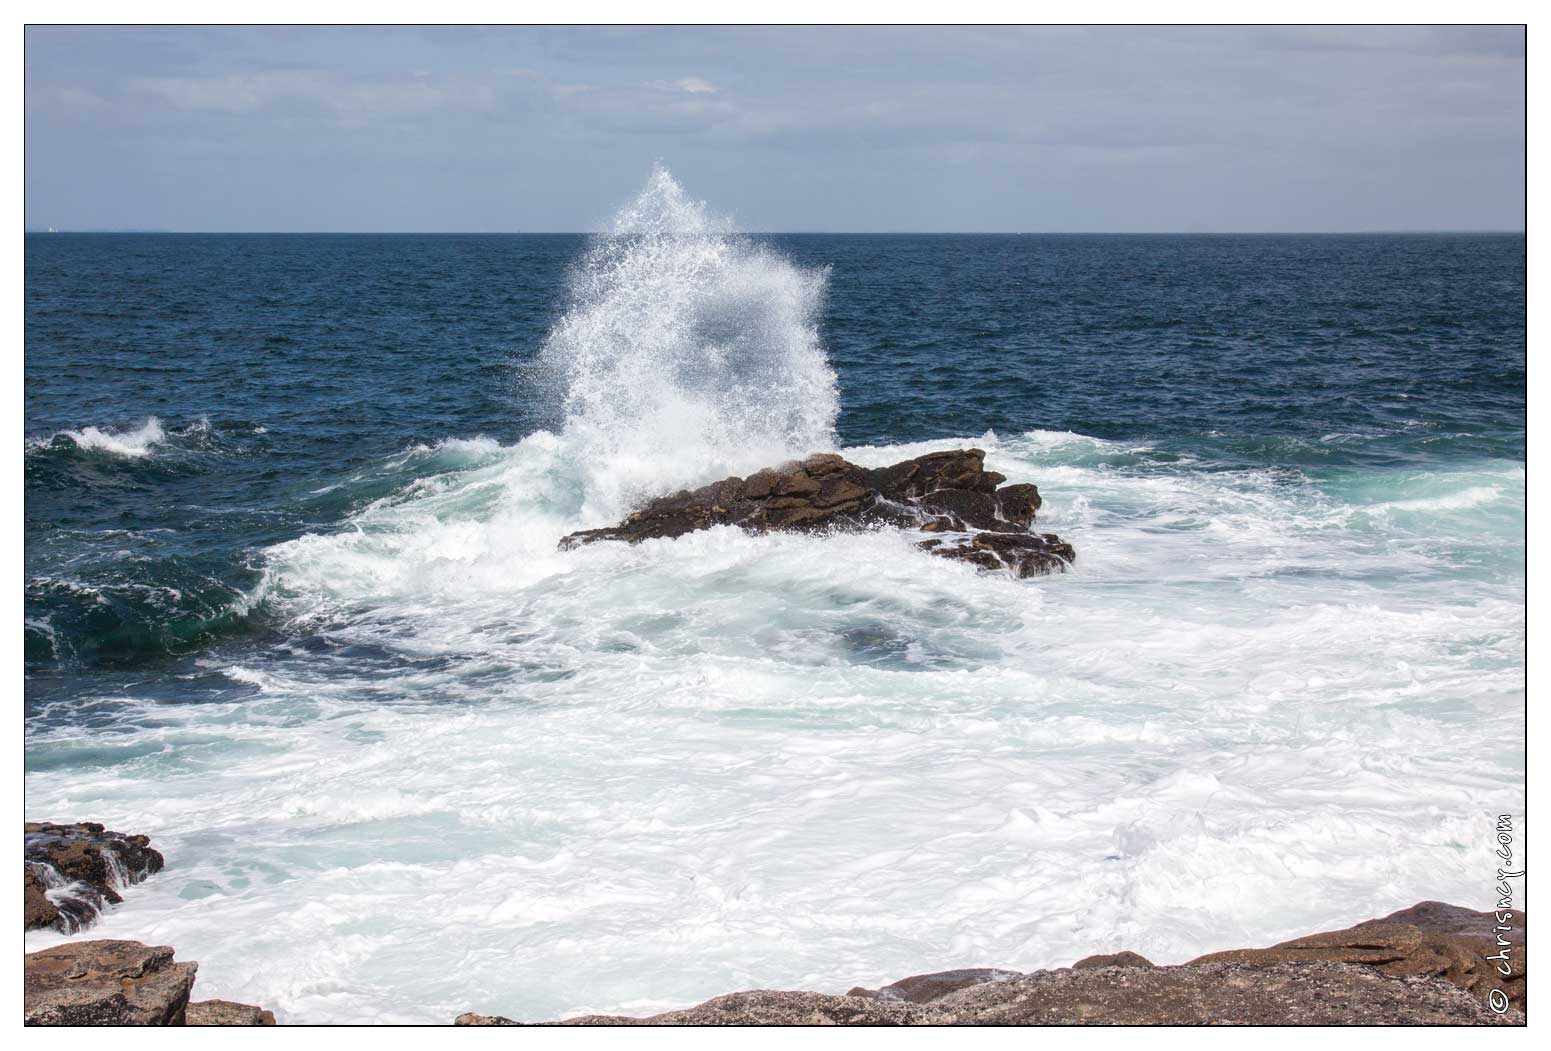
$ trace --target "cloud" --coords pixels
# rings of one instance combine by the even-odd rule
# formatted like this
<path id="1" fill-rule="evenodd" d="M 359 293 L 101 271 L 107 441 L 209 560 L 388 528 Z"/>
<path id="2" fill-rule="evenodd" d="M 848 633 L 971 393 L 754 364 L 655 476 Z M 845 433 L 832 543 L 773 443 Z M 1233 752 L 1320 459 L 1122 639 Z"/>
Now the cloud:
<path id="1" fill-rule="evenodd" d="M 686 76 L 672 81 L 660 80 L 649 81 L 644 86 L 658 90 L 675 92 L 693 95 L 704 94 L 714 94 L 718 92 L 718 87 L 704 79 L 694 76 Z"/>
<path id="2" fill-rule="evenodd" d="M 498 102 L 498 81 L 435 77 L 423 71 L 388 77 L 354 78 L 331 72 L 304 70 L 285 70 L 212 77 L 139 77 L 129 80 L 129 89 L 152 97 L 176 110 L 248 114 L 279 107 L 301 108 L 349 116 L 423 114 L 442 109 L 489 110 Z"/>

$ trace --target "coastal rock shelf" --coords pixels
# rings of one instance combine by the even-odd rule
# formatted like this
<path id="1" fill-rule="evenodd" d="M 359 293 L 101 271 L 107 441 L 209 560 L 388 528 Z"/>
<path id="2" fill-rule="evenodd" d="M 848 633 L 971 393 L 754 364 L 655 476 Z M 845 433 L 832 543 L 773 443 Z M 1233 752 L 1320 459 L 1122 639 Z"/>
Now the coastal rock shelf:
<path id="1" fill-rule="evenodd" d="M 93 922 L 106 905 L 122 902 L 121 892 L 163 868 L 164 857 L 150 846 L 147 836 L 120 834 L 92 821 L 69 824 L 30 822 L 24 823 L 24 928 L 50 927 L 72 934 Z"/>
<path id="2" fill-rule="evenodd" d="M 259 1007 L 222 1000 L 189 1001 L 199 965 L 193 962 L 175 962 L 173 948 L 122 940 L 96 940 L 66 943 L 26 955 L 24 978 L 24 1021 L 26 1025 L 275 1025 L 274 1014 Z"/>
<path id="3" fill-rule="evenodd" d="M 1213 953 L 1179 966 L 1158 966 L 1129 951 L 1087 957 L 1068 968 L 1027 973 L 989 968 L 956 970 L 913 976 L 875 990 L 855 988 L 843 996 L 801 991 L 753 991 L 728 994 L 690 1008 L 647 1017 L 589 1016 L 565 1020 L 566 1025 L 695 1025 L 1217 1024 L 1368 1025 L 1397 1024 L 1524 1024 L 1526 917 L 1518 911 L 1504 934 L 1493 914 L 1436 902 L 1427 902 L 1339 931 L 1306 936 L 1268 948 Z M 456 1018 L 456 1025 L 520 1025 L 508 1018 L 469 1013 Z M 1504 976 L 1487 958 L 1501 952 L 1510 964 Z"/>
<path id="4" fill-rule="evenodd" d="M 1006 477 L 984 467 L 984 450 L 970 448 L 929 454 L 883 468 L 866 469 L 833 454 L 824 454 L 657 499 L 616 526 L 571 533 L 559 542 L 564 550 L 600 540 L 639 541 L 674 537 L 720 525 L 734 525 L 754 533 L 848 531 L 886 527 L 918 529 L 935 535 L 917 544 L 934 555 L 964 561 L 988 570 L 1005 570 L 1020 578 L 1063 570 L 1076 559 L 1073 548 L 1056 536 L 1031 530 L 1042 498 L 1031 484 L 1002 485 Z"/>

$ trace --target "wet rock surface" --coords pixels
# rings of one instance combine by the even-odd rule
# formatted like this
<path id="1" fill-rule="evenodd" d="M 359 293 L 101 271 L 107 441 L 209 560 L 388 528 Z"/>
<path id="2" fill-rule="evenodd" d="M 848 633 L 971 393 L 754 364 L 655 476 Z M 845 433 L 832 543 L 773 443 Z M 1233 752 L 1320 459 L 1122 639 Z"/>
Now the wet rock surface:
<path id="1" fill-rule="evenodd" d="M 1526 914 L 1515 909 L 1505 931 L 1499 930 L 1496 915 L 1430 900 L 1381 918 L 1363 922 L 1347 929 L 1301 937 L 1266 948 L 1223 951 L 1201 957 L 1191 963 L 1264 963 L 1326 961 L 1365 965 L 1391 977 L 1438 977 L 1485 1001 L 1496 989 L 1514 1010 L 1525 1010 L 1525 976 Z M 1492 956 L 1501 956 L 1509 974 L 1502 974 Z"/>
<path id="2" fill-rule="evenodd" d="M 734 525 L 754 533 L 848 531 L 887 527 L 919 529 L 936 534 L 919 545 L 930 553 L 1023 577 L 1063 570 L 1076 559 L 1072 547 L 1052 534 L 1034 533 L 1031 528 L 1041 503 L 1037 487 L 1028 484 L 1002 485 L 1006 476 L 985 469 L 982 449 L 968 449 L 934 453 L 883 468 L 865 469 L 834 454 L 819 454 L 742 478 L 735 477 L 654 500 L 616 526 L 573 533 L 560 540 L 563 550 L 602 540 L 637 541 L 675 537 L 720 525 Z"/>
<path id="3" fill-rule="evenodd" d="M 97 940 L 68 943 L 25 955 L 24 1014 L 26 1025 L 183 1025 L 198 964 L 174 962 L 174 949 L 166 946 L 147 946 L 133 941 Z"/>
<path id="4" fill-rule="evenodd" d="M 49 822 L 24 823 L 24 868 L 25 928 L 52 927 L 70 934 L 92 923 L 106 905 L 123 901 L 121 891 L 162 869 L 165 861 L 146 836 L 121 834 L 92 821 L 64 824 Z"/>

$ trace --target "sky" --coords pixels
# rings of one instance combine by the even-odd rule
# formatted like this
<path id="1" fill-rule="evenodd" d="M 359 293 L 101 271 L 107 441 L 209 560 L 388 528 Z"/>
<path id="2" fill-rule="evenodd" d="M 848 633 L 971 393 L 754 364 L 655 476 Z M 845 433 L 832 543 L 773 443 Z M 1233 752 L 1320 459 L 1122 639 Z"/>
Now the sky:
<path id="1" fill-rule="evenodd" d="M 1524 229 L 1525 40 L 1522 28 L 491 28 L 28 28 L 26 32 L 26 227 L 208 231 L 593 231 L 637 191 L 660 160 L 695 197 L 748 231 L 1230 232 Z"/>

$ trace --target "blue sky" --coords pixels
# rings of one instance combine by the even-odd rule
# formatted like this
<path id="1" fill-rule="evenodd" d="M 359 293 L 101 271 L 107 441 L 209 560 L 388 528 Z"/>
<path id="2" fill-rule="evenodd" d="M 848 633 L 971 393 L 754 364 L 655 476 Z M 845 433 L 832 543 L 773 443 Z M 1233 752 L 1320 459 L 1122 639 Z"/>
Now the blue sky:
<path id="1" fill-rule="evenodd" d="M 595 229 L 663 161 L 692 194 L 750 231 L 1199 231 L 1523 229 L 1525 36 L 1520 28 L 1143 28 L 519 29 L 343 28 L 109 29 L 40 27 L 26 31 L 26 220 L 28 227 L 286 231 L 570 231 Z"/>

